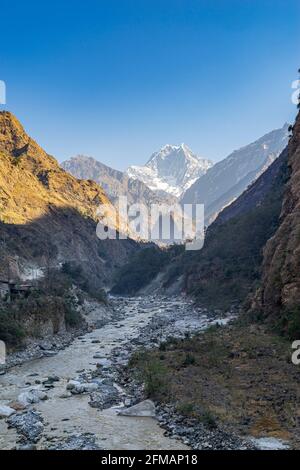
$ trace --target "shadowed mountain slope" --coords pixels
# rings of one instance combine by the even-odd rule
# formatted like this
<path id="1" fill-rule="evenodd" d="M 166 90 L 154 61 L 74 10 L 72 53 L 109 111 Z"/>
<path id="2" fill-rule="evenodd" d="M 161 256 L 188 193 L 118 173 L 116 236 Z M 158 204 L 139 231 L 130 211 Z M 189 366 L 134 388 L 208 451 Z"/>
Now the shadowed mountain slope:
<path id="1" fill-rule="evenodd" d="M 205 207 L 205 216 L 207 225 L 213 222 L 220 211 L 230 204 L 245 191 L 247 187 L 255 181 L 272 163 L 281 153 L 288 143 L 288 126 L 286 123 L 283 128 L 272 131 L 259 139 L 253 143 L 235 151 L 226 158 L 216 164 L 210 169 L 189 188 L 182 198 L 182 203 L 202 203 Z"/>
<path id="2" fill-rule="evenodd" d="M 102 282 L 109 279 L 115 265 L 120 266 L 131 252 L 137 249 L 138 245 L 129 240 L 119 241 L 101 241 L 96 237 L 97 211 L 100 204 L 107 204 L 113 215 L 113 208 L 102 188 L 92 181 L 79 180 L 64 171 L 53 157 L 49 155 L 32 139 L 27 135 L 19 121 L 10 112 L 0 112 L 0 239 L 2 243 L 2 252 L 13 257 L 18 256 L 21 265 L 34 261 L 38 265 L 45 266 L 45 258 L 51 258 L 52 265 L 58 265 L 67 260 L 83 265 L 95 279 Z"/>

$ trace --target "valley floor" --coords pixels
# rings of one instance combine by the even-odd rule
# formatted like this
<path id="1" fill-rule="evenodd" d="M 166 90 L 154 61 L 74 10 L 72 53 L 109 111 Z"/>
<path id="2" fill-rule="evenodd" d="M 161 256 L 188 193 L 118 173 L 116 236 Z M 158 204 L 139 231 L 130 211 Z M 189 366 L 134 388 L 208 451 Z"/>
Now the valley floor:
<path id="1" fill-rule="evenodd" d="M 0 407 L 8 406 L 18 410 L 7 419 L 0 419 L 0 449 L 26 448 L 49 449 L 100 449 L 115 450 L 132 449 L 159 450 L 196 448 L 253 448 L 249 436 L 280 438 L 298 448 L 299 414 L 297 408 L 299 401 L 299 375 L 297 367 L 289 363 L 287 344 L 268 335 L 259 328 L 228 325 L 222 328 L 234 316 L 229 314 L 221 318 L 205 310 L 196 309 L 189 300 L 182 298 L 145 298 L 112 299 L 115 315 L 109 323 L 75 339 L 71 345 L 51 356 L 33 360 L 12 368 L 0 378 Z M 122 416 L 117 413 L 150 397 L 157 402 L 156 420 L 151 417 Z M 275 440 L 266 443 L 280 448 L 282 442 Z"/>
<path id="2" fill-rule="evenodd" d="M 160 322 L 178 329 L 185 323 L 187 329 L 205 326 L 206 319 L 196 314 L 188 301 L 147 299 L 117 299 L 113 301 L 116 318 L 109 323 L 81 337 L 75 338 L 71 345 L 53 355 L 29 361 L 8 370 L 6 374 L 0 377 L 0 411 L 3 406 L 15 407 L 18 411 L 9 418 L 0 420 L 0 448 L 5 449 L 34 447 L 38 449 L 82 448 L 119 449 L 183 449 L 188 448 L 183 443 L 165 436 L 164 431 L 153 418 L 118 416 L 117 410 L 138 400 L 135 396 L 128 396 L 117 383 L 118 377 L 117 370 L 127 364 L 130 353 L 142 343 L 141 332 L 158 316 L 163 315 L 164 319 L 160 318 Z M 70 392 L 67 387 L 71 379 L 76 379 L 76 383 L 92 386 L 98 384 L 99 388 L 94 394 L 77 389 Z M 24 400 L 24 395 L 39 396 L 30 401 L 36 402 L 20 407 L 18 402 Z M 153 344 L 147 335 L 144 340 L 149 344 Z M 180 323 L 175 327 L 176 318 Z M 181 318 L 184 311 L 186 319 Z"/>

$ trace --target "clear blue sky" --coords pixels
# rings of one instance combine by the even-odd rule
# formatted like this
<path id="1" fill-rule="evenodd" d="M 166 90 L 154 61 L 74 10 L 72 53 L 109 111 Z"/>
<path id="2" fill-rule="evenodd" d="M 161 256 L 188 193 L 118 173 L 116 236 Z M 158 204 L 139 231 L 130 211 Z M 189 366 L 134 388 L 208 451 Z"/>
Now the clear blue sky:
<path id="1" fill-rule="evenodd" d="M 295 118 L 295 107 L 291 102 L 291 82 L 296 79 L 299 65 L 300 0 L 107 0 L 13 1 L 1 0 L 0 79 L 7 83 L 7 108 L 15 113 L 28 131 L 46 150 L 61 161 L 77 153 L 92 155 L 107 164 L 121 169 L 130 164 L 144 164 L 152 152 L 165 144 L 186 142 L 196 153 L 216 160 L 225 157 L 230 151 Z"/>

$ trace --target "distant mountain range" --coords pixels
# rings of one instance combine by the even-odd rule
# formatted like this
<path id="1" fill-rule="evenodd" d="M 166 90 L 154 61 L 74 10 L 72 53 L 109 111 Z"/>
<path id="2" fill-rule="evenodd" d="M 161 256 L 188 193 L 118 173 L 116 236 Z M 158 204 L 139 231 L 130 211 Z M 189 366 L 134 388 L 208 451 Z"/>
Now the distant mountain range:
<path id="1" fill-rule="evenodd" d="M 202 203 L 205 207 L 205 211 L 206 223 L 209 224 L 213 221 L 221 210 L 227 206 L 243 193 L 247 187 L 259 177 L 272 163 L 280 154 L 287 145 L 288 141 L 288 123 L 281 128 L 273 131 L 265 135 L 253 143 L 233 152 L 226 158 L 213 166 L 186 191 L 181 200 L 182 204 L 195 203 Z"/>
<path id="2" fill-rule="evenodd" d="M 273 131 L 265 135 L 256 141 L 232 153 L 228 157 L 214 165 L 212 161 L 198 157 L 184 144 L 178 145 L 166 145 L 152 155 L 145 166 L 130 166 L 125 173 L 109 167 L 91 157 L 79 155 L 62 163 L 63 168 L 77 178 L 94 180 L 103 188 L 114 205 L 119 195 L 127 195 L 129 204 L 142 203 L 148 206 L 154 203 L 173 204 L 177 202 L 184 204 L 199 203 L 204 204 L 206 222 L 208 226 L 221 211 L 245 191 L 270 165 L 277 158 L 288 143 L 288 127 L 286 123 L 282 128 Z"/>
<path id="3" fill-rule="evenodd" d="M 272 237 L 279 225 L 283 197 L 290 171 L 288 167 L 288 148 L 286 148 L 276 160 L 231 204 L 221 212 L 207 230 L 203 249 L 189 252 L 182 247 L 172 247 L 168 259 L 165 263 L 165 252 L 160 252 L 160 261 L 156 262 L 157 269 L 151 270 L 152 266 L 148 260 L 152 251 L 140 252 L 134 257 L 135 265 L 131 260 L 122 269 L 113 288 L 114 294 L 129 295 L 138 291 L 138 295 L 148 292 L 158 292 L 164 295 L 170 295 L 183 291 L 194 298 L 205 307 L 227 309 L 239 305 L 259 282 L 264 254 L 263 250 L 268 240 L 268 246 L 272 245 L 272 256 L 276 257 L 280 245 L 272 242 Z M 286 264 L 284 274 L 288 271 L 290 275 L 291 290 L 282 293 L 286 299 L 293 288 L 299 305 L 299 286 L 293 286 L 293 279 L 297 275 L 292 263 Z M 274 311 L 278 292 L 274 286 L 273 277 L 271 281 L 266 280 L 268 300 Z M 280 263 L 284 264 L 285 257 L 296 260 L 292 250 L 285 249 L 284 255 L 274 261 L 266 265 L 266 269 L 277 270 Z M 297 187 L 295 186 L 294 193 L 285 204 L 290 211 L 297 199 Z M 143 275 L 139 272 L 139 266 L 144 266 Z M 153 258 L 158 256 L 152 247 Z M 298 219 L 294 213 L 295 226 Z M 275 272 L 278 279 L 281 273 Z M 286 238 L 286 233 L 280 235 Z M 257 300 L 261 302 L 260 294 Z M 292 240 L 297 240 L 296 235 Z"/>
<path id="4" fill-rule="evenodd" d="M 161 203 L 163 202 L 171 204 L 176 202 L 176 198 L 162 191 L 153 191 L 145 184 L 140 180 L 130 178 L 127 174 L 109 167 L 91 157 L 82 155 L 78 155 L 62 163 L 63 168 L 77 178 L 82 179 L 93 180 L 101 186 L 113 204 L 117 204 L 119 196 L 127 196 L 128 204 L 142 203 L 148 206 L 153 203 Z"/>
<path id="5" fill-rule="evenodd" d="M 206 173 L 208 169 L 213 166 L 213 162 L 199 157 L 190 150 L 187 145 L 183 144 L 176 146 L 168 144 L 152 155 L 145 166 L 130 166 L 126 172 L 129 177 L 141 181 L 154 191 L 163 191 L 179 198 L 198 178 Z"/>
<path id="6" fill-rule="evenodd" d="M 157 225 L 152 223 L 150 213 L 150 208 L 152 204 L 160 205 L 175 206 L 174 216 L 171 217 L 177 225 L 182 226 L 182 217 L 181 210 L 176 197 L 161 190 L 153 191 L 145 184 L 140 180 L 131 178 L 125 173 L 113 169 L 90 157 L 79 155 L 62 163 L 63 168 L 77 178 L 85 180 L 91 180 L 97 183 L 102 187 L 114 206 L 118 209 L 119 196 L 126 196 L 129 207 L 134 204 L 142 204 L 149 209 L 149 214 L 148 221 L 149 227 L 153 227 Z M 158 242 L 165 245 L 174 242 L 174 239 L 171 235 L 170 239 Z M 132 231 L 129 235 L 135 239 L 140 239 L 139 234 Z"/>

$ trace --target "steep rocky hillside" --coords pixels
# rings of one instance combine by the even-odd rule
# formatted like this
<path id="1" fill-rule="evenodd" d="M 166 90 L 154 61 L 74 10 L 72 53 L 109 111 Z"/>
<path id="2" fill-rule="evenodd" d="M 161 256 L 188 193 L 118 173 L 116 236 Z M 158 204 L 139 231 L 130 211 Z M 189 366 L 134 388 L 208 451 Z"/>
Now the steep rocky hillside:
<path id="1" fill-rule="evenodd" d="M 231 305 L 238 305 L 245 300 L 248 294 L 259 284 L 261 276 L 261 265 L 263 257 L 263 249 L 267 241 L 274 233 L 278 226 L 283 194 L 288 175 L 287 160 L 287 153 L 285 150 L 279 159 L 230 207 L 222 213 L 208 231 L 203 250 L 191 255 L 184 253 L 184 261 L 185 265 L 184 274 L 185 290 L 197 298 L 199 302 L 209 306 L 228 309 Z"/>
<path id="2" fill-rule="evenodd" d="M 172 218 L 176 224 L 180 227 L 182 223 L 182 212 L 177 198 L 168 193 L 161 190 L 151 190 L 148 186 L 138 179 L 131 178 L 125 173 L 113 169 L 90 157 L 80 155 L 62 163 L 63 168 L 77 178 L 82 178 L 92 180 L 101 185 L 117 210 L 119 209 L 119 196 L 126 196 L 128 204 L 128 208 L 135 204 L 142 204 L 148 209 L 148 222 L 149 228 L 158 224 L 151 220 L 151 209 L 152 205 L 158 205 L 167 207 L 174 206 L 174 215 Z M 156 240 L 155 242 L 162 246 L 168 245 L 173 243 L 171 236 L 169 240 Z M 130 236 L 134 239 L 140 239 L 139 233 L 131 229 Z"/>
<path id="3" fill-rule="evenodd" d="M 60 168 L 56 160 L 45 152 L 38 144 L 27 135 L 18 120 L 11 114 L 3 111 L 0 115 L 0 146 L 1 158 L 0 163 L 1 167 L 0 180 L 0 208 L 1 220 L 6 223 L 24 224 L 48 214 L 51 207 L 60 208 L 72 208 L 76 210 L 83 216 L 96 220 L 96 210 L 100 203 L 110 204 L 102 188 L 91 181 L 79 181 L 69 175 Z"/>
<path id="4" fill-rule="evenodd" d="M 67 260 L 82 265 L 95 285 L 99 285 L 108 280 L 115 267 L 124 263 L 128 255 L 137 249 L 137 245 L 129 240 L 100 242 L 96 236 L 97 210 L 100 204 L 111 204 L 100 186 L 91 181 L 78 180 L 63 170 L 54 158 L 49 155 L 32 139 L 27 135 L 19 121 L 10 112 L 0 112 L 0 229 L 1 253 L 10 256 L 21 265 L 34 261 L 43 268 L 47 264 L 57 265 Z M 7 261 L 1 263 L 2 270 Z"/>
<path id="5" fill-rule="evenodd" d="M 288 146 L 288 160 L 291 176 L 285 191 L 280 219 L 280 224 L 275 234 L 268 242 L 264 251 L 262 285 L 253 304 L 253 308 L 261 309 L 264 315 L 290 336 L 299 339 L 300 329 L 300 115 L 298 115 L 293 131 L 293 135 Z"/>

